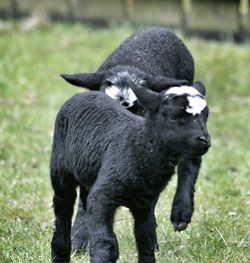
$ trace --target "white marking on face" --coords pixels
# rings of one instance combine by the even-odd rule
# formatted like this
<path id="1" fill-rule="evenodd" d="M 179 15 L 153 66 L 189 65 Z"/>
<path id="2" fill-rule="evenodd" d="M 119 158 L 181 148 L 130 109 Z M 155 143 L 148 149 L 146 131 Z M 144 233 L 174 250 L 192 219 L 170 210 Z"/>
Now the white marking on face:
<path id="1" fill-rule="evenodd" d="M 172 87 L 168 89 L 165 93 L 166 97 L 168 95 L 174 95 L 178 96 L 185 95 L 185 94 L 190 96 L 194 96 L 198 95 L 203 97 L 203 95 L 196 89 L 191 86 L 182 86 L 180 87 Z"/>
<path id="2" fill-rule="evenodd" d="M 191 114 L 194 116 L 198 114 L 201 114 L 202 111 L 206 106 L 207 105 L 203 95 L 196 89 L 191 86 L 182 86 L 180 87 L 173 87 L 169 89 L 165 92 L 165 96 L 166 98 L 172 95 L 177 96 L 181 96 L 185 95 L 187 97 L 188 103 L 189 104 L 186 109 L 186 112 Z"/>
<path id="3" fill-rule="evenodd" d="M 129 72 L 125 71 L 121 71 L 107 79 L 109 81 L 114 84 L 113 85 L 106 88 L 105 89 L 105 93 L 113 99 L 116 100 L 126 108 L 129 108 L 133 106 L 137 99 L 137 98 L 132 89 L 129 87 L 129 81 L 131 81 L 136 85 L 142 85 L 146 82 L 143 79 L 139 78 L 134 74 L 130 74 Z M 119 87 L 121 82 L 126 84 L 126 80 L 127 80 L 127 84 L 128 86 L 123 86 Z"/>
<path id="4" fill-rule="evenodd" d="M 137 99 L 136 95 L 134 93 L 131 88 L 125 88 L 121 89 L 118 87 L 113 85 L 111 86 L 106 88 L 105 91 L 106 94 L 113 99 L 119 102 L 126 108 L 128 108 L 132 107 Z M 122 103 L 126 102 L 126 104 L 125 105 Z"/>
<path id="5" fill-rule="evenodd" d="M 118 100 L 121 95 L 121 90 L 117 87 L 113 85 L 113 86 L 108 87 L 105 89 L 105 93 L 110 97 L 115 100 Z"/>
<path id="6" fill-rule="evenodd" d="M 145 81 L 143 79 L 139 78 L 134 74 L 132 73 L 131 75 L 129 72 L 125 71 L 121 71 L 121 72 L 116 73 L 116 75 L 111 76 L 108 80 L 111 82 L 115 85 L 120 81 L 123 79 L 127 79 L 133 82 L 135 83 L 133 84 L 139 85 L 137 84 L 141 85 L 145 83 Z"/>
<path id="7" fill-rule="evenodd" d="M 128 107 L 129 107 L 133 106 L 135 102 L 137 99 L 137 98 L 132 89 L 130 88 L 126 88 L 128 89 L 124 89 L 122 93 L 123 95 L 124 93 L 124 97 L 125 101 L 126 101 L 130 104 L 129 105 Z"/>
<path id="8" fill-rule="evenodd" d="M 206 103 L 205 99 L 204 99 L 199 96 L 187 96 L 188 102 L 189 102 L 189 106 L 186 108 L 186 112 L 192 114 L 194 116 L 198 114 L 201 114 L 202 110 L 206 107 Z"/>

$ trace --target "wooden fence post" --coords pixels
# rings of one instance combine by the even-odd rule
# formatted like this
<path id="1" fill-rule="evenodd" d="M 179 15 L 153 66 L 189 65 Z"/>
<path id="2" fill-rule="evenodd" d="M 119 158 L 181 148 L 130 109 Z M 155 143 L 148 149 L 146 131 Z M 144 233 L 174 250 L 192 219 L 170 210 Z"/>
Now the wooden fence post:
<path id="1" fill-rule="evenodd" d="M 240 0 L 239 5 L 238 11 L 239 15 L 239 33 L 240 41 L 243 42 L 246 40 L 247 34 L 247 26 L 249 10 L 249 0 Z"/>
<path id="2" fill-rule="evenodd" d="M 78 5 L 78 0 L 68 0 L 68 17 L 69 21 L 74 22 L 76 19 L 76 12 Z"/>
<path id="3" fill-rule="evenodd" d="M 134 8 L 135 0 L 122 0 L 123 4 L 124 13 L 127 20 L 131 22 L 132 20 L 132 15 Z"/>
<path id="4" fill-rule="evenodd" d="M 181 20 L 181 26 L 184 33 L 187 33 L 190 27 L 191 14 L 192 8 L 192 0 L 181 0 L 182 17 Z"/>
<path id="5" fill-rule="evenodd" d="M 10 14 L 12 18 L 13 19 L 19 18 L 17 17 L 20 15 L 19 6 L 19 1 L 17 0 L 11 0 L 10 5 L 11 5 L 10 8 Z"/>

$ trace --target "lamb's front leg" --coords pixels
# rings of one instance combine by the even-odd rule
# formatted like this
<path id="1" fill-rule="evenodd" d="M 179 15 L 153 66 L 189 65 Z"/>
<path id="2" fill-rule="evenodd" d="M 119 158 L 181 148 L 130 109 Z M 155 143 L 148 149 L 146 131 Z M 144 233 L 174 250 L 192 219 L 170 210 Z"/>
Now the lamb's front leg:
<path id="1" fill-rule="evenodd" d="M 174 227 L 175 231 L 181 231 L 186 229 L 191 220 L 194 208 L 194 196 L 196 179 L 197 179 L 201 163 L 201 157 L 198 156 L 192 159 L 183 159 L 179 161 L 178 168 L 178 179 L 177 190 L 173 202 L 171 216 L 171 221 Z"/>
<path id="2" fill-rule="evenodd" d="M 112 191 L 108 182 L 107 185 L 101 185 L 97 182 L 92 189 L 88 197 L 87 209 L 88 221 L 88 230 L 90 239 L 89 243 L 90 255 L 90 263 L 112 263 L 116 262 L 119 256 L 118 243 L 115 235 L 113 231 L 113 225 L 114 215 L 116 208 L 113 197 L 109 195 Z"/>
<path id="3" fill-rule="evenodd" d="M 157 244 L 156 225 L 154 213 L 154 210 L 156 202 L 154 201 L 152 204 L 150 209 L 140 210 L 142 209 L 138 210 L 131 209 L 134 219 L 134 230 L 136 241 L 138 252 L 138 262 L 141 263 L 154 263 L 155 261 L 155 254 L 154 256 L 155 249 L 158 245 Z M 158 200 L 157 198 L 156 201 Z"/>

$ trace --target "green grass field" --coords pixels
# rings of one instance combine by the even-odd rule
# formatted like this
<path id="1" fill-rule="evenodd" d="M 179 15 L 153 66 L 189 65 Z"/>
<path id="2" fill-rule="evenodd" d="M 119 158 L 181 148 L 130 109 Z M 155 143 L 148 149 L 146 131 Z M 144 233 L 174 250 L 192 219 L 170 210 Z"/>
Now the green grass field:
<path id="1" fill-rule="evenodd" d="M 50 262 L 50 242 L 53 230 L 52 191 L 49 178 L 49 161 L 54 122 L 56 114 L 63 102 L 75 93 L 81 90 L 69 85 L 58 77 L 59 73 L 66 73 L 86 71 L 94 71 L 111 51 L 133 31 L 129 27 L 97 30 L 78 25 L 57 25 L 38 28 L 28 32 L 21 32 L 13 26 L 8 30 L 0 31 L 0 262 L 7 263 Z M 188 229 L 182 233 L 175 233 L 169 220 L 171 204 L 176 184 L 176 175 L 172 180 L 168 188 L 163 192 L 157 207 L 158 235 L 160 250 L 157 254 L 157 262 L 162 263 L 170 262 L 231 263 L 250 262 L 250 126 L 249 122 L 250 106 L 250 44 L 239 46 L 229 43 L 206 42 L 194 39 L 184 39 L 193 55 L 196 63 L 196 78 L 204 81 L 207 88 L 207 100 L 210 107 L 210 114 L 208 126 L 212 137 L 212 148 L 205 157 L 196 188 L 195 211 L 192 222 Z M 137 259 L 132 229 L 133 221 L 127 210 L 122 207 L 117 214 L 115 227 L 120 247 L 120 263 L 136 263 Z M 88 262 L 88 255 L 73 255 L 72 262 Z"/>

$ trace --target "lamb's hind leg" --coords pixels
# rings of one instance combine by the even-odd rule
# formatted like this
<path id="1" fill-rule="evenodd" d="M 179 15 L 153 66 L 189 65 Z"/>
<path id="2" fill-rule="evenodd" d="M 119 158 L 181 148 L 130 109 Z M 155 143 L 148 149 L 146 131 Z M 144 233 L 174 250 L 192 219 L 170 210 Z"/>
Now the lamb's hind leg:
<path id="1" fill-rule="evenodd" d="M 87 223 L 86 204 L 88 192 L 82 187 L 80 187 L 80 196 L 77 214 L 76 215 L 75 221 L 72 227 L 71 237 L 72 241 L 72 248 L 77 251 L 84 250 L 87 248 L 89 236 L 87 228 Z"/>
<path id="2" fill-rule="evenodd" d="M 71 221 L 73 213 L 73 209 L 76 196 L 75 184 L 73 179 L 70 176 L 61 174 L 59 177 L 57 173 L 52 173 L 51 176 L 52 184 L 54 191 L 53 203 L 55 216 L 55 229 L 53 237 L 51 244 L 51 250 L 52 262 L 57 263 L 66 263 L 70 261 L 71 245 L 70 233 L 71 231 Z"/>
<path id="3" fill-rule="evenodd" d="M 181 231 L 186 229 L 191 220 L 194 208 L 194 195 L 196 179 L 197 179 L 201 163 L 201 157 L 198 156 L 192 159 L 183 159 L 179 161 L 178 168 L 178 179 L 177 190 L 174 199 L 172 207 L 171 218 L 175 231 Z"/>

